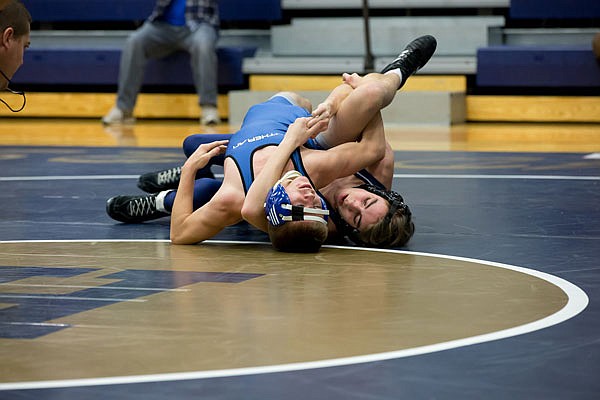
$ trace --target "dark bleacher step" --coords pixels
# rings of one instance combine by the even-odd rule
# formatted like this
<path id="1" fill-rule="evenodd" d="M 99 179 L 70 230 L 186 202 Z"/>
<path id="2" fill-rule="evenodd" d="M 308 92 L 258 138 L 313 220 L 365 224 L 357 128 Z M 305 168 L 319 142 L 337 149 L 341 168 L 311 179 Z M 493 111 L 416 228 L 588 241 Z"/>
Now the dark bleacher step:
<path id="1" fill-rule="evenodd" d="M 151 0 L 53 0 L 27 0 L 25 3 L 35 22 L 89 21 L 93 22 L 104 21 L 143 21 L 150 15 L 156 2 Z M 281 19 L 281 13 L 280 0 L 219 0 L 219 12 L 222 22 L 239 21 L 277 21 Z"/>
<path id="2" fill-rule="evenodd" d="M 13 81 L 17 84 L 24 86 L 29 85 L 79 85 L 84 86 L 117 85 L 121 50 L 96 48 L 87 49 L 75 48 L 46 48 L 38 49 L 32 48 L 25 52 L 23 65 L 15 75 Z M 189 56 L 186 52 L 177 52 L 163 59 L 149 61 L 144 76 L 144 84 L 157 86 L 188 85 L 193 85 Z M 222 87 L 243 87 L 246 83 L 242 68 L 242 62 L 244 57 L 252 57 L 256 51 L 256 47 L 220 47 L 217 52 L 219 65 L 218 84 Z"/>
<path id="3" fill-rule="evenodd" d="M 487 87 L 540 87 L 559 88 L 600 87 L 600 65 L 595 58 L 590 45 L 552 46 L 493 46 L 479 49 L 477 55 L 477 74 L 476 81 L 478 86 Z"/>
<path id="4" fill-rule="evenodd" d="M 514 19 L 595 19 L 600 18 L 600 2 L 596 0 L 511 0 L 510 9 L 510 17 Z"/>
<path id="5" fill-rule="evenodd" d="M 510 0 L 455 0 L 451 1 L 445 0 L 369 0 L 368 4 L 371 9 L 426 8 L 490 8 L 494 7 L 498 8 L 502 7 L 507 8 L 510 4 Z M 301 9 L 360 9 L 363 4 L 363 0 L 281 0 L 282 8 L 286 10 Z"/>

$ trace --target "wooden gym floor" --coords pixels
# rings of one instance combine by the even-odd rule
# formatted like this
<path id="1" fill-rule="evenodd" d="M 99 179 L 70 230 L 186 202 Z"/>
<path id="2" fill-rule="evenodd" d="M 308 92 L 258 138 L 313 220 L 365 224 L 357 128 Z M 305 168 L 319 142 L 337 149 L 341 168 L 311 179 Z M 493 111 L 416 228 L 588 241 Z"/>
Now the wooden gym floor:
<path id="1" fill-rule="evenodd" d="M 538 399 L 594 399 L 600 391 L 600 229 L 600 124 L 501 124 L 479 123 L 448 127 L 386 126 L 386 133 L 396 152 L 395 189 L 404 195 L 415 216 L 416 234 L 407 247 L 384 252 L 351 247 L 327 247 L 314 256 L 273 252 L 264 235 L 242 224 L 230 228 L 208 243 L 195 246 L 175 246 L 168 243 L 168 218 L 138 225 L 117 224 L 104 214 L 105 199 L 116 194 L 140 193 L 135 184 L 138 174 L 182 163 L 181 141 L 188 135 L 202 131 L 195 121 L 140 121 L 132 127 L 105 129 L 98 120 L 22 119 L 3 118 L 0 124 L 0 201 L 0 399 L 400 399 Z M 231 132 L 236 128 L 223 125 L 202 132 Z"/>

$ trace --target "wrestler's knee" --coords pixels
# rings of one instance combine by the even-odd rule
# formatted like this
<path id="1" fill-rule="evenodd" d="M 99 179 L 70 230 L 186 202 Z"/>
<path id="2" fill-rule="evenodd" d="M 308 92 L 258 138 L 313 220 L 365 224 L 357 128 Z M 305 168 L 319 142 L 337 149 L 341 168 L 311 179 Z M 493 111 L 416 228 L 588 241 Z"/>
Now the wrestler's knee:
<path id="1" fill-rule="evenodd" d="M 370 109 L 374 111 L 378 111 L 384 107 L 388 101 L 388 89 L 386 85 L 382 82 L 374 80 L 366 84 L 362 85 L 358 88 L 356 90 L 357 93 L 363 101 L 362 103 L 364 107 L 368 107 Z"/>

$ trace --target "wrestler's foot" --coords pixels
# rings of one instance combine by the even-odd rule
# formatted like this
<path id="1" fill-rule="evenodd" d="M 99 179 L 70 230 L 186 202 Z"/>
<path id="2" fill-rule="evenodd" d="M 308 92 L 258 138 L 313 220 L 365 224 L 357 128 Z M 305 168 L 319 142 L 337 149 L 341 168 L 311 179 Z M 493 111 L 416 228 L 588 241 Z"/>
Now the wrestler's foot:
<path id="1" fill-rule="evenodd" d="M 134 195 L 132 196 L 122 195 L 113 197 L 108 200 L 106 206 L 106 213 L 112 218 L 118 221 L 128 223 L 139 223 L 167 216 L 170 214 L 158 210 L 156 203 L 156 194 L 151 195 L 138 196 Z"/>
<path id="2" fill-rule="evenodd" d="M 382 74 L 395 69 L 399 69 L 401 71 L 402 77 L 400 88 L 402 87 L 408 78 L 424 66 L 432 56 L 436 50 L 437 42 L 433 36 L 425 35 L 414 40 L 406 46 L 406 48 L 400 53 L 398 57 L 385 67 L 381 72 Z"/>
<path id="3" fill-rule="evenodd" d="M 176 167 L 165 170 L 147 173 L 140 176 L 137 183 L 138 188 L 148 193 L 155 193 L 166 190 L 173 189 L 177 189 L 180 180 L 181 172 L 181 167 Z"/>

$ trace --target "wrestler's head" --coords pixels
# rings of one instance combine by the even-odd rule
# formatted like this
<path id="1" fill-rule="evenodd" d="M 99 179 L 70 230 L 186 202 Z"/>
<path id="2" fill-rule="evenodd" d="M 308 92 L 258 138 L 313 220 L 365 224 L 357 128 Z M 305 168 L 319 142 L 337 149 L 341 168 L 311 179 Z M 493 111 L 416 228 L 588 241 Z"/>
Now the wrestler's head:
<path id="1" fill-rule="evenodd" d="M 272 187 L 267 196 L 264 207 L 269 226 L 268 233 L 273 245 L 277 250 L 289 252 L 317 252 L 327 237 L 327 217 L 329 213 L 324 200 L 320 197 L 308 179 L 296 171 L 289 171 Z"/>
<path id="2" fill-rule="evenodd" d="M 410 210 L 403 200 L 402 196 L 395 192 L 382 190 L 370 185 L 362 185 L 357 187 L 347 188 L 339 191 L 333 201 L 333 205 L 337 214 L 334 218 L 337 227 L 355 243 L 362 246 L 375 247 L 397 247 L 406 244 L 415 231 Z"/>

